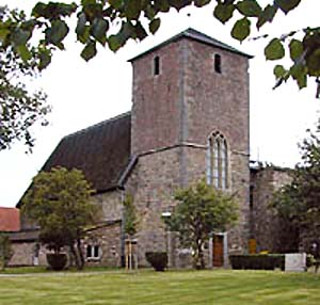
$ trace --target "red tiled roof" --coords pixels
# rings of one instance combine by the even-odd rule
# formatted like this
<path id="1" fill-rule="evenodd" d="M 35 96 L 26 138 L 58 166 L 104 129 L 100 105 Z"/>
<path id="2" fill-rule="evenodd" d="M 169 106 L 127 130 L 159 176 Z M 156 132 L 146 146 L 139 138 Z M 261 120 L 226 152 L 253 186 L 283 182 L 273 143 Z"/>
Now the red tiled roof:
<path id="1" fill-rule="evenodd" d="M 0 207 L 0 233 L 1 231 L 10 232 L 15 232 L 20 230 L 20 213 L 19 209 L 13 208 Z"/>

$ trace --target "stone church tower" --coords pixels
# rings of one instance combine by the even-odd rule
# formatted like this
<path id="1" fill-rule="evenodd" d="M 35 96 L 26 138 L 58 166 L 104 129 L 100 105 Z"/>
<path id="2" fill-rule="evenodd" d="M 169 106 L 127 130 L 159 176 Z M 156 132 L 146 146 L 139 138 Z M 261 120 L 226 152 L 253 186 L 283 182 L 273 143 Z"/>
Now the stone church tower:
<path id="1" fill-rule="evenodd" d="M 160 215 L 169 215 L 175 204 L 172 199 L 174 189 L 205 177 L 209 183 L 237 197 L 240 207 L 240 217 L 237 227 L 230 232 L 213 234 L 208 247 L 209 264 L 222 265 L 227 263 L 227 255 L 231 253 L 242 253 L 246 250 L 248 238 L 249 188 L 249 96 L 248 55 L 194 30 L 188 29 L 150 50 L 132 59 L 133 73 L 133 103 L 131 115 L 131 157 L 139 159 L 127 183 L 126 189 L 133 194 L 141 218 L 138 236 L 141 259 L 146 251 L 161 250 L 170 250 L 170 265 L 178 265 L 173 239 L 166 234 Z"/>

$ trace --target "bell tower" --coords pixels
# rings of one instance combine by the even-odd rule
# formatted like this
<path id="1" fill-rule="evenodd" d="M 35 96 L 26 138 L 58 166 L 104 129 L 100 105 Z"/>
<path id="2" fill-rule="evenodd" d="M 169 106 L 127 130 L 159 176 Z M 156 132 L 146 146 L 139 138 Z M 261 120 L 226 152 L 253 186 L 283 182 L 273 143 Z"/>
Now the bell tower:
<path id="1" fill-rule="evenodd" d="M 131 155 L 137 156 L 140 187 L 136 194 L 140 208 L 145 214 L 140 237 L 144 251 L 162 249 L 165 242 L 164 233 L 157 230 L 155 224 L 161 226 L 160 214 L 173 208 L 175 204 L 172 200 L 174 189 L 205 177 L 210 184 L 236 196 L 240 206 L 239 223 L 223 242 L 224 256 L 231 253 L 243 252 L 247 244 L 249 225 L 249 91 L 248 60 L 250 56 L 193 29 L 189 29 L 132 59 L 133 73 L 131 149 Z"/>

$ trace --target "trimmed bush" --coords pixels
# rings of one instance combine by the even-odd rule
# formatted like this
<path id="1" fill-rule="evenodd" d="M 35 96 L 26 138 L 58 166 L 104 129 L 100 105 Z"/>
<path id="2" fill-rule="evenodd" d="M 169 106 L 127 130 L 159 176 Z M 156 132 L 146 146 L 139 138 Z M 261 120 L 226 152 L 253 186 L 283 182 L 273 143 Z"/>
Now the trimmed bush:
<path id="1" fill-rule="evenodd" d="M 47 253 L 46 255 L 47 261 L 49 265 L 53 270 L 58 271 L 62 270 L 66 267 L 67 261 L 67 255 L 64 253 Z"/>
<path id="2" fill-rule="evenodd" d="M 156 271 L 164 271 L 167 266 L 168 261 L 168 257 L 166 252 L 146 252 L 145 257 L 146 255 L 146 259 Z"/>
<path id="3" fill-rule="evenodd" d="M 256 255 L 233 255 L 229 257 L 231 265 L 233 269 L 242 269 L 263 270 L 273 270 L 277 268 L 284 270 L 285 266 L 285 255 L 279 254 L 258 254 Z"/>

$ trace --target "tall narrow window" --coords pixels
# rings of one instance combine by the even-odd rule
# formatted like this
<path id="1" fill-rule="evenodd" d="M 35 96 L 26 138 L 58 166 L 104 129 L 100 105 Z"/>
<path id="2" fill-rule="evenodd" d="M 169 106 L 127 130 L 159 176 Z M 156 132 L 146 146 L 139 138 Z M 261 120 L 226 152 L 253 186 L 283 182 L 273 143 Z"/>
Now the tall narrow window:
<path id="1" fill-rule="evenodd" d="M 214 66 L 215 72 L 220 74 L 222 73 L 221 64 L 221 56 L 219 54 L 215 54 L 214 57 Z"/>
<path id="2" fill-rule="evenodd" d="M 160 60 L 159 56 L 156 56 L 154 59 L 154 68 L 153 66 L 154 75 L 159 75 L 160 73 Z"/>
<path id="3" fill-rule="evenodd" d="M 224 137 L 219 133 L 214 133 L 208 140 L 207 165 L 207 180 L 208 184 L 211 184 L 220 189 L 228 189 L 228 152 L 227 143 Z"/>

